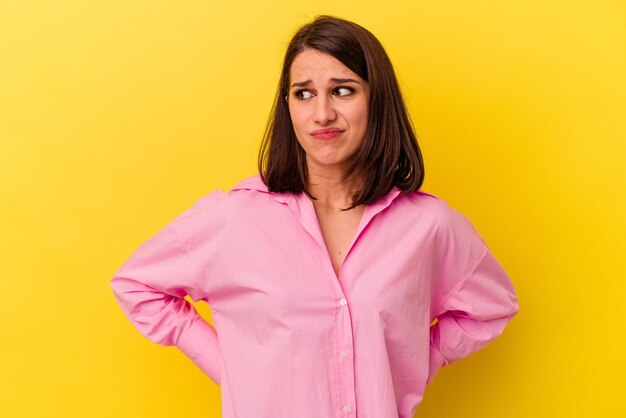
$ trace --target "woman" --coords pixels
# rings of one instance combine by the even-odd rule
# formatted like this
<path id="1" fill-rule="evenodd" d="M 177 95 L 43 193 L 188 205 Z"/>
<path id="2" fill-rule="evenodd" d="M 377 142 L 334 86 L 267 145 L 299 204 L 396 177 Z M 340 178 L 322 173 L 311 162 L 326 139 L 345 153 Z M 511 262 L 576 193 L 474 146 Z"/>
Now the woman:
<path id="1" fill-rule="evenodd" d="M 122 265 L 110 282 L 122 310 L 145 337 L 160 345 L 175 345 L 221 388 L 223 417 L 411 417 L 438 369 L 477 351 L 499 335 L 519 309 L 513 284 L 469 220 L 436 196 L 419 190 L 424 174 L 421 154 L 390 62 L 382 46 L 370 32 L 354 23 L 323 15 L 299 29 L 288 46 L 276 98 L 259 157 L 259 174 L 244 179 L 228 192 L 216 190 L 203 197 L 147 241 Z M 185 297 L 211 305 L 214 327 L 201 317 Z"/>

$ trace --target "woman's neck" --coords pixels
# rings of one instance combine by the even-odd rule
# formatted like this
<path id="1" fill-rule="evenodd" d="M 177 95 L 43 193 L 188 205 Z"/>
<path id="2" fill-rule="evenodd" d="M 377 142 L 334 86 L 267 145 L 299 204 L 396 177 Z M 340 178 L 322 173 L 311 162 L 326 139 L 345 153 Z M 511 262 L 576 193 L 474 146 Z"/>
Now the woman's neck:
<path id="1" fill-rule="evenodd" d="M 362 187 L 362 182 L 355 178 L 351 179 L 346 182 L 341 182 L 341 177 L 343 172 L 327 170 L 314 170 L 309 169 L 307 189 L 317 199 L 313 203 L 317 206 L 336 209 L 349 207 L 352 203 L 352 194 L 357 191 Z"/>

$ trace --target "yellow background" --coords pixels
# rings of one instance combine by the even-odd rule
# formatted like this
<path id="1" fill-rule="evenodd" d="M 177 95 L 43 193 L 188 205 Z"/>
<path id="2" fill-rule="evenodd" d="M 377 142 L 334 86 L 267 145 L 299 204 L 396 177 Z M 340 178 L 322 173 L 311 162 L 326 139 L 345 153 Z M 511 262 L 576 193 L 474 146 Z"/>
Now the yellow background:
<path id="1" fill-rule="evenodd" d="M 275 90 L 284 49 L 295 28 L 320 13 L 351 19 L 371 30 L 383 43 L 395 65 L 427 163 L 424 190 L 438 195 L 471 219 L 510 275 L 518 292 L 521 311 L 500 337 L 482 350 L 439 371 L 415 417 L 430 418 L 626 417 L 625 235 L 626 229 L 626 5 L 620 1 L 276 1 L 272 2 L 144 1 L 0 1 L 0 351 L 0 417 L 220 417 L 220 389 L 174 347 L 163 348 L 142 337 L 117 307 L 108 280 L 134 249 L 201 196 L 217 188 L 225 190 L 256 170 L 256 154 Z M 210 309 L 202 304 L 199 311 L 210 320 Z"/>

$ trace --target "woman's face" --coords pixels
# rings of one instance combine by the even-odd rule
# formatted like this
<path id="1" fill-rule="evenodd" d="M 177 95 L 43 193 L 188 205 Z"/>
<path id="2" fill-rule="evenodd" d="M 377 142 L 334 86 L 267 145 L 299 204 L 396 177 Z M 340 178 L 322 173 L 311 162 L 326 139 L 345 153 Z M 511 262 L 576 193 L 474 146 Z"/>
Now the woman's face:
<path id="1" fill-rule="evenodd" d="M 306 49 L 295 57 L 290 69 L 290 85 L 288 103 L 292 124 L 298 141 L 306 153 L 309 169 L 315 170 L 328 168 L 346 170 L 353 156 L 362 145 L 367 126 L 368 116 L 369 90 L 367 82 L 330 55 L 311 49 Z"/>

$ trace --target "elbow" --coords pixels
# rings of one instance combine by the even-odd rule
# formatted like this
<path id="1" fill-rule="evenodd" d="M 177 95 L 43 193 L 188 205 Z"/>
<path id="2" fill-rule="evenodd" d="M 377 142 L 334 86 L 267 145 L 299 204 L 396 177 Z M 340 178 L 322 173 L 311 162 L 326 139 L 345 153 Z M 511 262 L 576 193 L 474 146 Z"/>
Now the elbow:
<path id="1" fill-rule="evenodd" d="M 171 338 L 167 335 L 163 335 L 160 326 L 168 318 L 164 318 L 164 308 L 169 304 L 164 295 L 139 283 L 121 276 L 115 276 L 110 281 L 110 285 L 117 303 L 127 318 L 142 335 L 151 341 L 158 344 L 167 345 L 171 345 Z"/>
<path id="2" fill-rule="evenodd" d="M 485 330 L 485 332 L 481 339 L 485 342 L 488 342 L 496 338 L 502 334 L 505 328 L 512 318 L 516 316 L 519 311 L 519 305 L 516 296 L 512 295 L 508 302 L 502 305 L 501 309 L 495 311 L 490 315 L 489 315 L 480 322 Z"/>
<path id="3" fill-rule="evenodd" d="M 197 319 L 197 313 L 185 299 L 176 297 L 153 288 L 147 285 L 120 275 L 117 275 L 111 279 L 110 284 L 118 304 L 121 308 L 125 315 L 140 333 L 149 340 L 160 345 L 169 346 L 176 344 L 182 331 L 186 328 L 186 325 Z"/>

